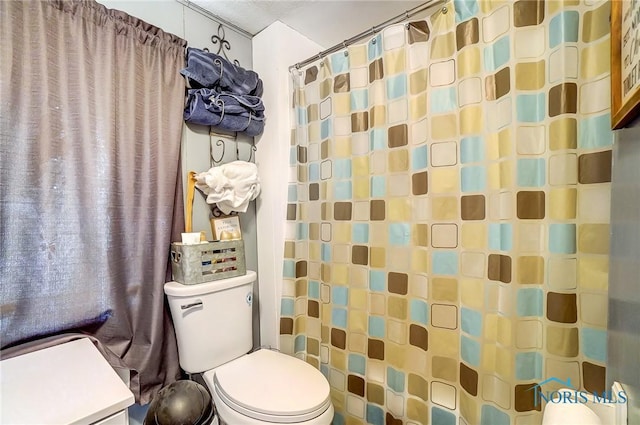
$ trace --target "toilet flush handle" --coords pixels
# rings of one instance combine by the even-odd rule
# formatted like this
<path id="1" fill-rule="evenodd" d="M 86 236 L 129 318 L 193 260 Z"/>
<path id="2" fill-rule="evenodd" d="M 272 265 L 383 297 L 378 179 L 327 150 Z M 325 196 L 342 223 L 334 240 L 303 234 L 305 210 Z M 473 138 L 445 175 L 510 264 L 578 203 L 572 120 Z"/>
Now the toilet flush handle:
<path id="1" fill-rule="evenodd" d="M 203 306 L 203 304 L 201 300 L 196 300 L 198 301 L 189 304 L 181 305 L 181 309 L 184 310 L 194 307 L 199 306 Z"/>

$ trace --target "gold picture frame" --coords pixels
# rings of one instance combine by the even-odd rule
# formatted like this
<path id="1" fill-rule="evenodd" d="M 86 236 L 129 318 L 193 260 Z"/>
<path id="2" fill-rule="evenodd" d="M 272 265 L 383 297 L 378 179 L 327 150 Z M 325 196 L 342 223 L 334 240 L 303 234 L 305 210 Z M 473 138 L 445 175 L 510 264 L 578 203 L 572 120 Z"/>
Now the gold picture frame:
<path id="1" fill-rule="evenodd" d="M 611 0 L 611 129 L 623 128 L 635 118 L 640 111 L 640 2 L 632 2 L 624 0 Z"/>
<path id="2" fill-rule="evenodd" d="M 210 221 L 214 240 L 234 240 L 242 238 L 242 234 L 238 215 L 233 215 L 234 216 L 211 217 Z"/>

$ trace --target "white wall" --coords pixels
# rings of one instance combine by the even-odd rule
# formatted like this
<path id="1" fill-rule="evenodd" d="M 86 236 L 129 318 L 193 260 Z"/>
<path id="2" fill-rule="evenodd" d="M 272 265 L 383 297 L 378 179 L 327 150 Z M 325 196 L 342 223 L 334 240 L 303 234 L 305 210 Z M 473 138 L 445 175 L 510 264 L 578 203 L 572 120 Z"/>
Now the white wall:
<path id="1" fill-rule="evenodd" d="M 262 192 L 257 201 L 258 265 L 260 292 L 260 313 L 261 345 L 266 346 L 279 347 L 280 298 L 282 291 L 282 280 L 284 245 L 284 226 L 286 218 L 287 186 L 290 171 L 289 162 L 290 132 L 291 127 L 289 120 L 291 104 L 289 66 L 319 53 L 324 48 L 280 22 L 275 22 L 253 38 L 253 67 L 264 82 L 263 100 L 265 104 L 267 119 L 264 132 L 258 140 L 257 161 L 261 182 Z"/>

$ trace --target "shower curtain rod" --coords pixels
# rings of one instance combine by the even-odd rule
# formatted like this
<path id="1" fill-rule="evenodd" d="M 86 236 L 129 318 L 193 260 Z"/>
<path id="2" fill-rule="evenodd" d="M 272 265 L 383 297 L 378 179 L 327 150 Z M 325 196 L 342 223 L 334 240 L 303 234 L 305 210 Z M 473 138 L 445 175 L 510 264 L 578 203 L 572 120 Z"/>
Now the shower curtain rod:
<path id="1" fill-rule="evenodd" d="M 387 20 L 382 23 L 377 25 L 327 49 L 314 56 L 308 58 L 289 67 L 289 71 L 295 69 L 299 69 L 315 61 L 324 57 L 329 54 L 334 53 L 368 36 L 375 34 L 387 26 L 393 24 L 398 23 L 414 15 L 439 4 L 446 3 L 447 0 L 430 0 L 425 3 Z M 447 8 L 443 6 L 443 13 L 447 13 Z"/>

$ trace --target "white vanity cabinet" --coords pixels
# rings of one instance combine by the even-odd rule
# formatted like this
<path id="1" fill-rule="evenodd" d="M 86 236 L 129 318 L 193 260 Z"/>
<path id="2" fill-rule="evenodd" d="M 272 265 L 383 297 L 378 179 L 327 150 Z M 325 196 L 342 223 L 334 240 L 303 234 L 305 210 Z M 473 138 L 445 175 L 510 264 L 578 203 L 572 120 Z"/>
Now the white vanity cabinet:
<path id="1" fill-rule="evenodd" d="M 0 361 L 0 424 L 31 424 L 46 425 L 79 424 L 128 425 L 128 417 L 127 408 L 134 403 L 134 395 L 89 339 L 83 338 Z"/>

